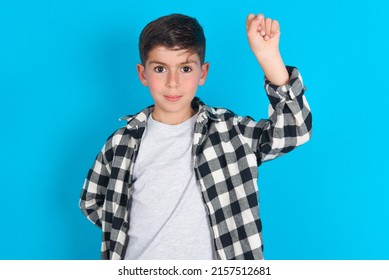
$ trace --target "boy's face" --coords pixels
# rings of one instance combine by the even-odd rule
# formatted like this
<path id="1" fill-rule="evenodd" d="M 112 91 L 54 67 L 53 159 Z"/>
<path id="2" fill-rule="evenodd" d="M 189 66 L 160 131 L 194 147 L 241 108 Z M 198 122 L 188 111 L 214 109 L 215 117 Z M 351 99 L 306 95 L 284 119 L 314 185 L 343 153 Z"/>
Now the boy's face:
<path id="1" fill-rule="evenodd" d="M 184 50 L 175 50 L 160 46 L 153 49 L 149 52 L 147 60 L 144 65 L 138 63 L 137 68 L 139 77 L 143 85 L 148 86 L 155 103 L 153 114 L 153 118 L 161 122 L 169 124 L 177 124 L 182 122 L 191 117 L 194 113 L 191 107 L 191 102 L 195 95 L 199 85 L 203 85 L 206 79 L 209 67 L 208 63 L 201 64 L 198 54 L 191 54 Z"/>

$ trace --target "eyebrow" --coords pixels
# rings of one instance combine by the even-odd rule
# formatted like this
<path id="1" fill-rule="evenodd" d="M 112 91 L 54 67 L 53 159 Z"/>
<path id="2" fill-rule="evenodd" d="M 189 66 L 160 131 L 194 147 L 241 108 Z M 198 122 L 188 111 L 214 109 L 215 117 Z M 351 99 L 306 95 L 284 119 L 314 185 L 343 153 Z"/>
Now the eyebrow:
<path id="1" fill-rule="evenodd" d="M 198 62 L 194 60 L 187 60 L 178 64 L 181 65 L 194 63 L 192 64 L 198 64 Z M 147 62 L 150 64 L 158 64 L 166 66 L 169 64 L 162 62 L 154 60 Z"/>

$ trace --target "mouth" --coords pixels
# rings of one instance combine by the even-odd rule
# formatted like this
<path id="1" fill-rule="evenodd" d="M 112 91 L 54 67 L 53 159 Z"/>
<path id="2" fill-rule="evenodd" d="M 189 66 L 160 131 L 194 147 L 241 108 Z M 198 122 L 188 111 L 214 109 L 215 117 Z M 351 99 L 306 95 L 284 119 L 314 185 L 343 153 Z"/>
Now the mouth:
<path id="1" fill-rule="evenodd" d="M 164 98 L 171 102 L 175 102 L 181 99 L 182 97 L 183 96 L 175 95 L 165 95 Z"/>

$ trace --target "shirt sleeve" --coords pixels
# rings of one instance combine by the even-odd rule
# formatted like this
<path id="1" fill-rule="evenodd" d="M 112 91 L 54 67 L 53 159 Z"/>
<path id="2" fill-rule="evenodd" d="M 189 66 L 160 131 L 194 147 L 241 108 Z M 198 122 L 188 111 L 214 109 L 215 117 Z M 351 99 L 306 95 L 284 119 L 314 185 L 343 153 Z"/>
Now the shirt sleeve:
<path id="1" fill-rule="evenodd" d="M 111 171 L 111 167 L 110 165 L 113 153 L 112 150 L 112 145 L 110 145 L 109 139 L 97 156 L 93 164 L 88 173 L 84 183 L 80 197 L 79 206 L 82 211 L 87 218 L 96 225 L 101 228 L 102 226 L 102 220 L 103 206 L 109 181 Z"/>
<path id="2" fill-rule="evenodd" d="M 306 89 L 301 76 L 297 68 L 289 66 L 287 68 L 290 78 L 288 85 L 278 86 L 270 83 L 265 77 L 265 89 L 270 102 L 269 107 L 269 118 L 256 122 L 251 117 L 239 117 L 238 122 L 239 128 L 246 140 L 250 145 L 257 157 L 258 163 L 273 159 L 293 150 L 294 148 L 303 144 L 309 140 L 311 136 L 312 120 L 311 111 L 304 95 Z"/>

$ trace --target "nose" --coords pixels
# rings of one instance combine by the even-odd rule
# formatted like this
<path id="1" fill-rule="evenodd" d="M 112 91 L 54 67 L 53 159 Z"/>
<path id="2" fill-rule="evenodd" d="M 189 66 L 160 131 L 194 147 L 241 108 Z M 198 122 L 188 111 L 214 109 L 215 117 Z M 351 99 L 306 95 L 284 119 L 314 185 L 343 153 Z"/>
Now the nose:
<path id="1" fill-rule="evenodd" d="M 174 88 L 178 87 L 179 83 L 179 74 L 174 71 L 170 71 L 167 78 L 166 86 L 170 88 Z"/>

